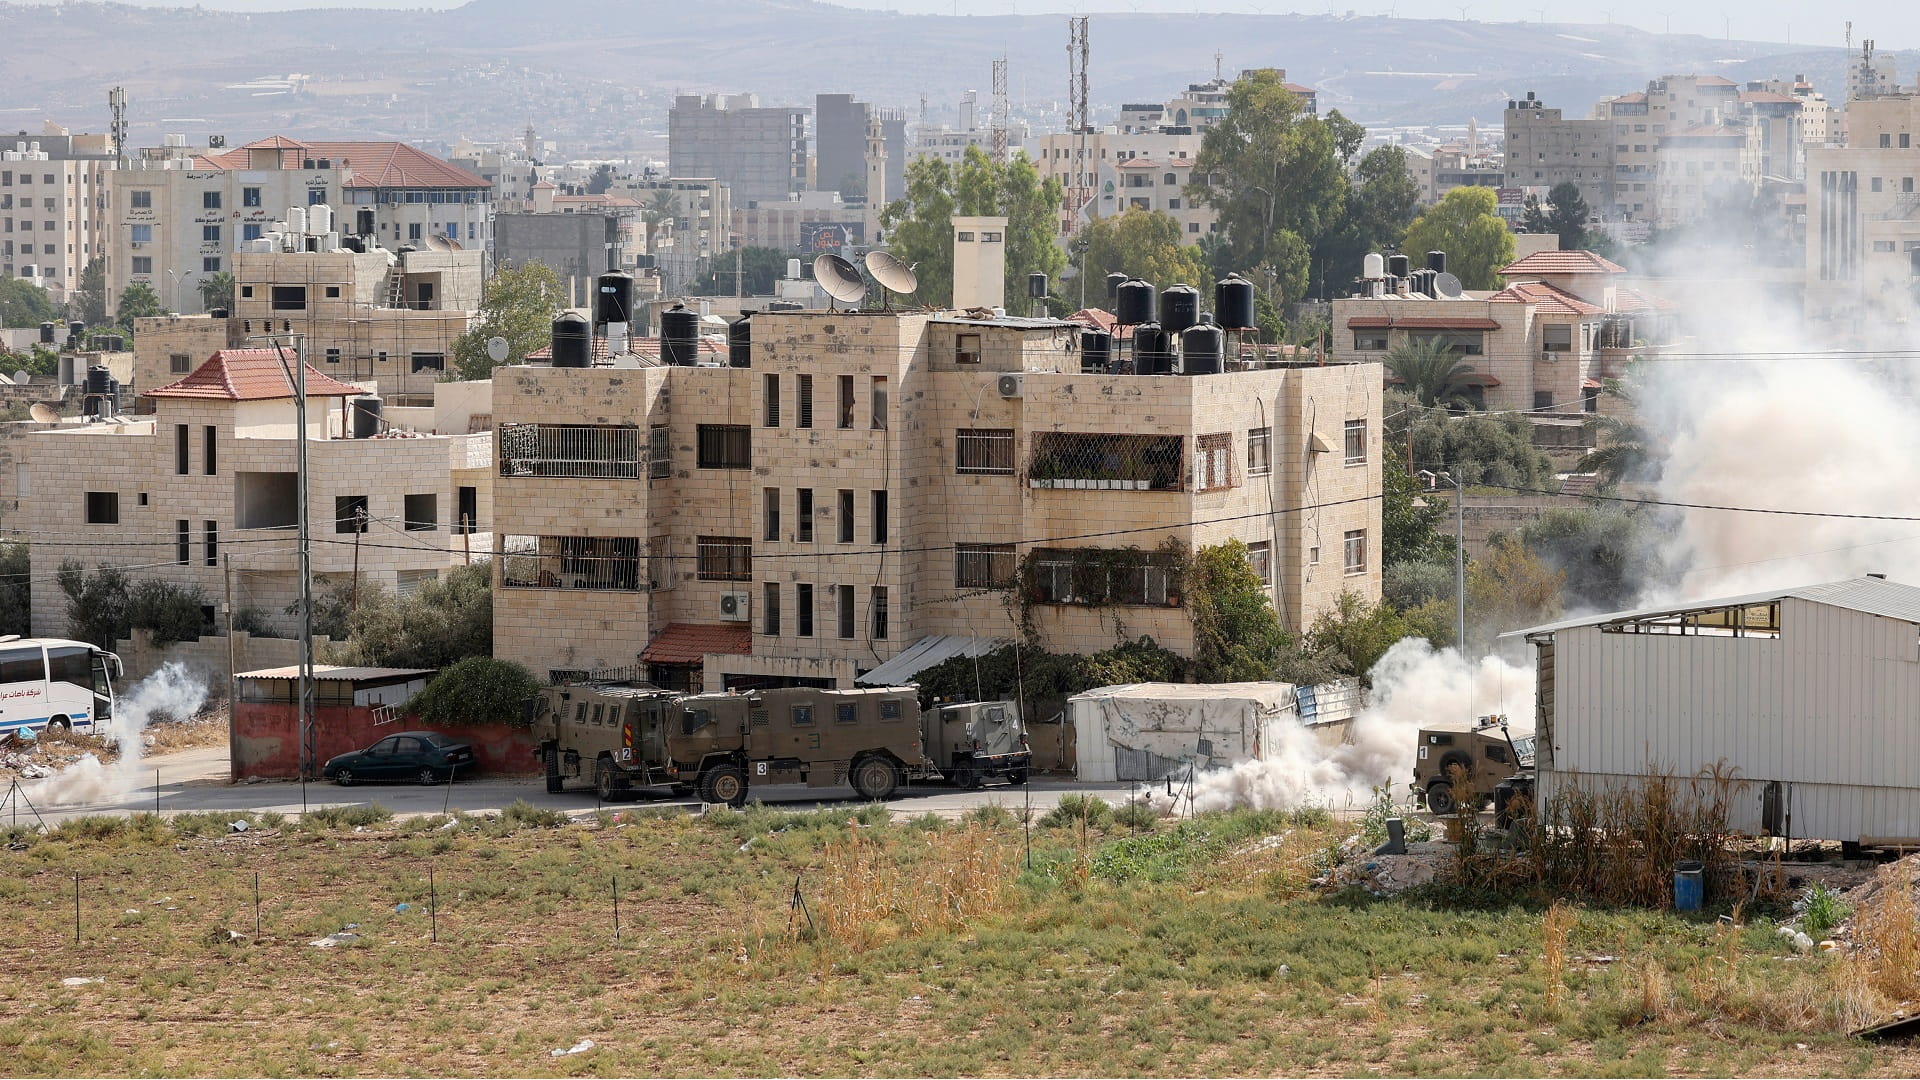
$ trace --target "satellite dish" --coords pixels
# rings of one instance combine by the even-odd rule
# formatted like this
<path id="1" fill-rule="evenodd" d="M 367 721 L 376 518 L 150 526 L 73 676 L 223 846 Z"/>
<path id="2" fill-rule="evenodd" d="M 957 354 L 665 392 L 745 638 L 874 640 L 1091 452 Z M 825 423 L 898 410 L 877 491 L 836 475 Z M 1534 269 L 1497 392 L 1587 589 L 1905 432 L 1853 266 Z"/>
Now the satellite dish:
<path id="1" fill-rule="evenodd" d="M 428 250 L 439 252 L 450 252 L 463 250 L 462 245 L 457 241 L 445 236 L 436 234 L 429 234 L 426 239 Z"/>
<path id="2" fill-rule="evenodd" d="M 1437 296 L 1445 298 L 1459 298 L 1462 294 L 1463 288 L 1460 279 L 1452 273 L 1443 271 L 1435 275 L 1432 283 Z"/>
<path id="3" fill-rule="evenodd" d="M 865 256 L 864 262 L 867 270 L 885 291 L 905 295 L 912 294 L 917 288 L 917 277 L 912 268 L 891 253 L 884 251 L 872 251 Z"/>
<path id="4" fill-rule="evenodd" d="M 40 423 L 58 423 L 61 418 L 59 412 L 51 406 L 44 403 L 35 403 L 30 408 L 30 414 L 33 420 Z"/>
<path id="5" fill-rule="evenodd" d="M 510 346 L 508 341 L 503 337 L 495 336 L 489 338 L 485 344 L 485 351 L 490 360 L 497 364 L 502 363 L 508 358 Z"/>
<path id="6" fill-rule="evenodd" d="M 11 377 L 12 384 L 24 386 L 30 383 L 31 377 L 27 371 L 21 369 L 15 371 Z"/>
<path id="7" fill-rule="evenodd" d="M 856 268 L 843 257 L 830 253 L 822 253 L 815 258 L 812 265 L 816 280 L 832 299 L 843 303 L 856 304 L 865 298 L 865 284 Z"/>

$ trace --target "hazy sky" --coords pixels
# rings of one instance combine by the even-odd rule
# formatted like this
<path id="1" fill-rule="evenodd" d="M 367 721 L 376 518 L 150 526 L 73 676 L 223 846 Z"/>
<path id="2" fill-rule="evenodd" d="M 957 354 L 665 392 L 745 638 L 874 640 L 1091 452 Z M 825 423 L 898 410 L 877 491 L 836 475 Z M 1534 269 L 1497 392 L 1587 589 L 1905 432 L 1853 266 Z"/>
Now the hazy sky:
<path id="1" fill-rule="evenodd" d="M 1301 0 L 827 0 L 844 6 L 919 13 L 996 15 L 1146 11 L 1193 11 L 1265 13 L 1346 13 L 1490 21 L 1541 20 L 1566 23 L 1619 22 L 1647 30 L 1807 45 L 1843 46 L 1846 20 L 1852 20 L 1855 43 L 1870 36 L 1884 49 L 1920 49 L 1920 4 L 1911 0 L 1845 0 L 1831 9 L 1799 0 L 1322 0 L 1318 4 Z M 125 0 L 148 6 L 189 6 L 252 11 L 297 8 L 451 8 L 465 0 Z M 1902 80 L 1912 79 L 1913 72 L 1902 71 Z"/>

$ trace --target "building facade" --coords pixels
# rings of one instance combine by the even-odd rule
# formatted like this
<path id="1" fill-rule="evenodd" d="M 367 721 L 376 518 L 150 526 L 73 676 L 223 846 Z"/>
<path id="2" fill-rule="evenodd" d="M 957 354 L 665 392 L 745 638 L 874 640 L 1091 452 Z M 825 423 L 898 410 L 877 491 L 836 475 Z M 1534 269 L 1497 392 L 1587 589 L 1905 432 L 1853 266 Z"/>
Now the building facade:
<path id="1" fill-rule="evenodd" d="M 0 136 L 0 275 L 27 278 L 49 291 L 56 302 L 64 301 L 77 284 L 88 262 L 105 255 L 107 176 L 118 164 L 109 135 L 73 135 L 51 124 L 43 134 Z"/>
<path id="2" fill-rule="evenodd" d="M 1807 153 L 1807 214 L 1805 272 L 1808 315 L 1857 335 L 1872 326 L 1909 321 L 1920 300 L 1920 94 L 1889 94 L 1848 102 L 1845 146 L 1810 148 Z"/>
<path id="3" fill-rule="evenodd" d="M 807 189 L 809 150 L 806 109 L 786 107 L 759 107 L 756 95 L 715 95 L 682 95 L 675 98 L 669 112 L 669 172 L 676 177 L 711 177 L 729 186 L 733 203 L 744 205 L 762 200 L 780 201 Z"/>
<path id="4" fill-rule="evenodd" d="M 1380 369 L 1374 363 L 1278 366 L 1191 377 L 1082 373 L 1069 323 L 917 313 L 764 312 L 752 318 L 751 367 L 517 366 L 495 376 L 493 412 L 498 426 L 496 648 L 544 675 L 641 668 L 660 685 L 716 688 L 814 681 L 844 685 L 928 635 L 1013 638 L 1029 623 L 1047 648 L 1087 653 L 1143 634 L 1190 654 L 1194 633 L 1179 591 L 1179 551 L 1241 539 L 1287 626 L 1304 627 L 1348 590 L 1376 599 L 1380 589 Z"/>

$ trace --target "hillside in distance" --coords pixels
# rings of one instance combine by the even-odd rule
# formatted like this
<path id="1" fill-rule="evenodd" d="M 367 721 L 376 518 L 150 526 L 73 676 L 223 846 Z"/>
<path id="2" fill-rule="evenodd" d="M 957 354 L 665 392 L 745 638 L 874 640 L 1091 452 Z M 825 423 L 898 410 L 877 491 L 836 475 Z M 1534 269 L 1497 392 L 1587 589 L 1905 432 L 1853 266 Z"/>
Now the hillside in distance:
<path id="1" fill-rule="evenodd" d="M 0 38 L 12 45 L 0 91 L 0 130 L 35 130 L 45 117 L 88 131 L 104 128 L 108 87 L 128 88 L 136 143 L 152 144 L 163 131 L 218 132 L 245 139 L 274 129 L 325 136 L 397 137 L 435 145 L 460 136 L 506 139 L 531 122 L 544 136 L 603 148 L 620 146 L 622 134 L 663 130 L 665 106 L 674 92 L 756 91 L 765 103 L 810 104 L 815 92 L 846 92 L 915 114 L 924 95 L 937 117 L 970 88 L 986 103 L 992 59 L 1007 56 L 1014 111 L 1043 131 L 1059 125 L 1067 93 L 1066 16 L 900 16 L 801 0 L 706 0 L 698 4 L 604 0 L 475 0 L 452 10 L 317 9 L 261 13 L 83 3 L 32 5 L 0 3 Z M 1626 27 L 1333 16 L 1141 13 L 1093 15 L 1091 85 L 1096 111 L 1132 101 L 1163 101 L 1187 83 L 1253 66 L 1283 66 L 1292 80 L 1319 86 L 1321 104 L 1367 123 L 1497 123 L 1505 101 L 1534 90 L 1549 105 L 1583 116 L 1599 96 L 1630 91 L 1663 73 L 1715 73 L 1737 80 L 1806 74 L 1835 101 L 1843 95 L 1843 51 L 1649 33 Z M 308 75 L 295 93 L 260 81 Z"/>

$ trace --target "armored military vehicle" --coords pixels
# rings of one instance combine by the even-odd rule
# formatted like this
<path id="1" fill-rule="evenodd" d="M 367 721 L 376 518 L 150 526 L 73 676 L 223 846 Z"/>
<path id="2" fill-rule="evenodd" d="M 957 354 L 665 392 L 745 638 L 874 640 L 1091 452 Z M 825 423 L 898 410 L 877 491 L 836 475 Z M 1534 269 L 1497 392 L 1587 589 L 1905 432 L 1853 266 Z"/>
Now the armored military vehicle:
<path id="1" fill-rule="evenodd" d="M 693 788 L 704 802 L 744 805 L 750 786 L 802 783 L 818 788 L 850 783 L 864 800 L 889 799 L 907 779 L 934 775 L 922 738 L 917 691 L 911 687 L 838 690 L 799 688 L 694 695 L 679 699 L 665 737 L 664 773 L 672 782 Z"/>
<path id="2" fill-rule="evenodd" d="M 1014 787 L 1026 783 L 1031 763 L 1031 755 L 1017 701 L 995 701 L 941 705 L 923 714 L 928 758 L 951 781 L 968 790 L 979 788 L 988 778 L 1003 777 Z"/>
<path id="3" fill-rule="evenodd" d="M 1531 780 L 1534 761 L 1532 736 L 1510 737 L 1505 716 L 1482 716 L 1472 731 L 1424 729 L 1419 732 L 1413 789 L 1432 813 L 1443 815 L 1453 813 L 1458 802 L 1457 785 L 1464 783 L 1474 794 L 1476 804 L 1492 801 L 1501 785 L 1510 781 Z"/>
<path id="4" fill-rule="evenodd" d="M 548 793 L 563 792 L 568 780 L 589 779 L 601 800 L 614 800 L 643 787 L 673 786 L 683 795 L 689 790 L 663 770 L 666 759 L 665 731 L 669 720 L 679 718 L 675 706 L 683 695 L 650 687 L 590 683 L 545 688 L 533 702 L 533 729 L 539 738 Z"/>

